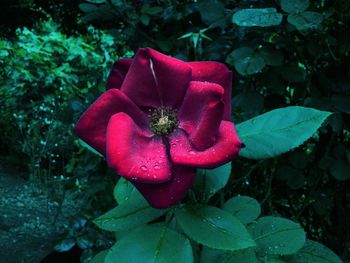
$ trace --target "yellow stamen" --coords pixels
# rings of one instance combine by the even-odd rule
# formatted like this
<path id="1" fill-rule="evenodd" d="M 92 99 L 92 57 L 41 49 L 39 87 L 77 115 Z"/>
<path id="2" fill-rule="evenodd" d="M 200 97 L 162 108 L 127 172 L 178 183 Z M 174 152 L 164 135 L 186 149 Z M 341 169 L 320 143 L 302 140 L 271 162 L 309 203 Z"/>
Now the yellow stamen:
<path id="1" fill-rule="evenodd" d="M 159 117 L 158 124 L 159 126 L 163 125 L 167 125 L 169 122 L 168 116 L 164 116 L 160 118 Z"/>

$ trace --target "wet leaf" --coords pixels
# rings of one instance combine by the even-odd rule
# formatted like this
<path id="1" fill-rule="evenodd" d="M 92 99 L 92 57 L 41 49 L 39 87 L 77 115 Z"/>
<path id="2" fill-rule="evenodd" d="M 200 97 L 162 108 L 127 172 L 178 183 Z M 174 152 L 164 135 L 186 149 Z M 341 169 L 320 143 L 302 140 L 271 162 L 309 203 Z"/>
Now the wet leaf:
<path id="1" fill-rule="evenodd" d="M 290 257 L 287 261 L 289 263 L 316 263 L 314 262 L 321 263 L 342 263 L 343 261 L 332 251 L 330 249 L 319 243 L 311 240 L 307 240 L 305 245 L 294 255 Z"/>
<path id="2" fill-rule="evenodd" d="M 281 0 L 281 7 L 285 12 L 290 13 L 299 13 L 304 11 L 308 8 L 310 4 L 309 0 Z"/>
<path id="3" fill-rule="evenodd" d="M 294 253 L 298 251 L 305 243 L 306 234 L 300 225 L 294 222 L 287 219 L 278 217 L 267 216 L 259 219 L 250 229 L 254 239 L 257 245 L 260 250 L 269 254 L 275 255 L 289 255 Z"/>
<path id="4" fill-rule="evenodd" d="M 201 263 L 244 263 L 259 263 L 258 259 L 257 258 L 253 249 L 247 249 L 236 251 L 230 251 L 214 249 L 206 247 L 204 247 L 202 251 L 201 258 Z"/>
<path id="5" fill-rule="evenodd" d="M 239 74 L 243 75 L 250 75 L 261 72 L 263 68 L 264 68 L 266 64 L 264 59 L 259 53 L 248 47 L 243 47 L 235 50 L 231 53 L 228 56 L 226 60 L 227 63 L 233 65 Z"/>
<path id="6" fill-rule="evenodd" d="M 117 242 L 112 248 L 110 248 L 105 258 L 105 263 L 141 263 L 176 263 L 180 262 L 187 263 L 192 263 L 193 261 L 192 249 L 189 240 L 182 235 L 164 226 L 142 226 L 130 233 Z"/>
<path id="7" fill-rule="evenodd" d="M 258 218 L 261 212 L 261 208 L 259 203 L 253 198 L 246 196 L 237 196 L 228 200 L 223 206 L 223 210 L 229 212 L 233 215 L 237 217 L 243 224 L 247 224 L 252 222 L 257 218 Z"/>
<path id="8" fill-rule="evenodd" d="M 245 26 L 249 27 L 254 26 L 266 27 L 279 25 L 282 21 L 282 14 L 278 13 L 276 9 L 274 8 L 252 8 L 248 9 L 243 9 L 235 13 L 232 18 L 232 22 L 240 26 Z"/>
<path id="9" fill-rule="evenodd" d="M 261 159 L 274 157 L 293 149 L 299 146 L 313 135 L 331 113 L 310 108 L 295 106 L 288 107 L 277 109 L 263 114 L 239 124 L 236 127 L 241 140 L 245 143 L 246 147 L 240 151 L 240 156 L 253 159 Z"/>
<path id="10" fill-rule="evenodd" d="M 296 27 L 300 31 L 304 30 L 308 30 L 317 29 L 322 22 L 323 18 L 322 14 L 315 12 L 309 11 L 307 11 L 302 13 L 296 14 L 290 14 L 287 19 L 288 22 Z"/>
<path id="11" fill-rule="evenodd" d="M 176 211 L 176 219 L 186 234 L 191 238 L 197 242 L 212 248 L 229 250 L 233 251 L 256 246 L 255 243 L 243 224 L 235 217 L 229 213 L 215 207 L 205 206 L 192 206 L 188 205 Z"/>
<path id="12" fill-rule="evenodd" d="M 193 186 L 197 194 L 201 199 L 206 200 L 208 199 L 216 193 L 226 185 L 230 177 L 231 173 L 231 162 L 214 169 L 200 169 L 197 174 L 195 182 Z"/>

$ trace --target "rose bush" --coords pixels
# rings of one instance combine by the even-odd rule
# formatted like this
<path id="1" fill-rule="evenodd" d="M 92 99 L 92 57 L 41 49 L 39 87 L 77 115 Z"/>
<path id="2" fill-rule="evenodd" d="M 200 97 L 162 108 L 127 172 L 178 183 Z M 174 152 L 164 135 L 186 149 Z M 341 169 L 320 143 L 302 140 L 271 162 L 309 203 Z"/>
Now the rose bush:
<path id="1" fill-rule="evenodd" d="M 75 133 L 83 140 L 106 157 L 108 164 L 120 175 L 133 183 L 153 207 L 160 208 L 165 208 L 180 202 L 186 195 L 193 182 L 197 168 L 214 168 L 230 161 L 236 157 L 242 145 L 236 133 L 234 125 L 230 120 L 230 107 L 232 72 L 223 64 L 216 62 L 185 62 L 162 54 L 150 48 L 141 48 L 133 59 L 121 59 L 115 62 L 107 83 L 107 89 L 87 110 L 76 124 Z"/>

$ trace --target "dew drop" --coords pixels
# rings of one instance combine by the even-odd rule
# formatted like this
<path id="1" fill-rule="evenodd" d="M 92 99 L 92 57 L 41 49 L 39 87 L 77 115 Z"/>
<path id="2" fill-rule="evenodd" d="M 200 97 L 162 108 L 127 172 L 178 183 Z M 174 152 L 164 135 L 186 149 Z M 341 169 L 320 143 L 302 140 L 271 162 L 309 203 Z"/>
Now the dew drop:
<path id="1" fill-rule="evenodd" d="M 173 143 L 170 145 L 174 148 L 177 146 L 175 145 L 177 144 Z"/>
<path id="2" fill-rule="evenodd" d="M 160 168 L 160 166 L 156 164 L 155 166 L 154 164 L 154 169 L 157 170 L 161 169 Z"/>
<path id="3" fill-rule="evenodd" d="M 191 150 L 188 152 L 190 155 L 195 155 L 197 153 L 195 151 Z"/>
<path id="4" fill-rule="evenodd" d="M 139 167 L 141 168 L 140 169 L 143 171 L 148 171 L 148 170 L 147 166 L 143 165 Z"/>

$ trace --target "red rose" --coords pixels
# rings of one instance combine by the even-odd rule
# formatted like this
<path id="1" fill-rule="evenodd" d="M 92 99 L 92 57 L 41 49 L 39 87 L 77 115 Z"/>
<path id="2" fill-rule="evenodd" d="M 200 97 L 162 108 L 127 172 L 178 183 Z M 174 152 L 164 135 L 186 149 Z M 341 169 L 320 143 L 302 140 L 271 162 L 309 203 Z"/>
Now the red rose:
<path id="1" fill-rule="evenodd" d="M 185 197 L 188 190 L 192 185 L 197 168 L 214 168 L 233 160 L 237 155 L 242 145 L 236 133 L 233 123 L 229 121 L 230 117 L 230 105 L 232 72 L 223 64 L 215 62 L 185 62 L 162 54 L 150 48 L 143 48 L 138 50 L 134 59 L 123 59 L 116 61 L 108 80 L 107 86 L 108 90 L 100 96 L 82 116 L 75 127 L 76 134 L 87 143 L 105 156 L 110 167 L 116 170 L 118 174 L 133 183 L 153 207 L 160 208 L 166 208 L 179 202 Z"/>

